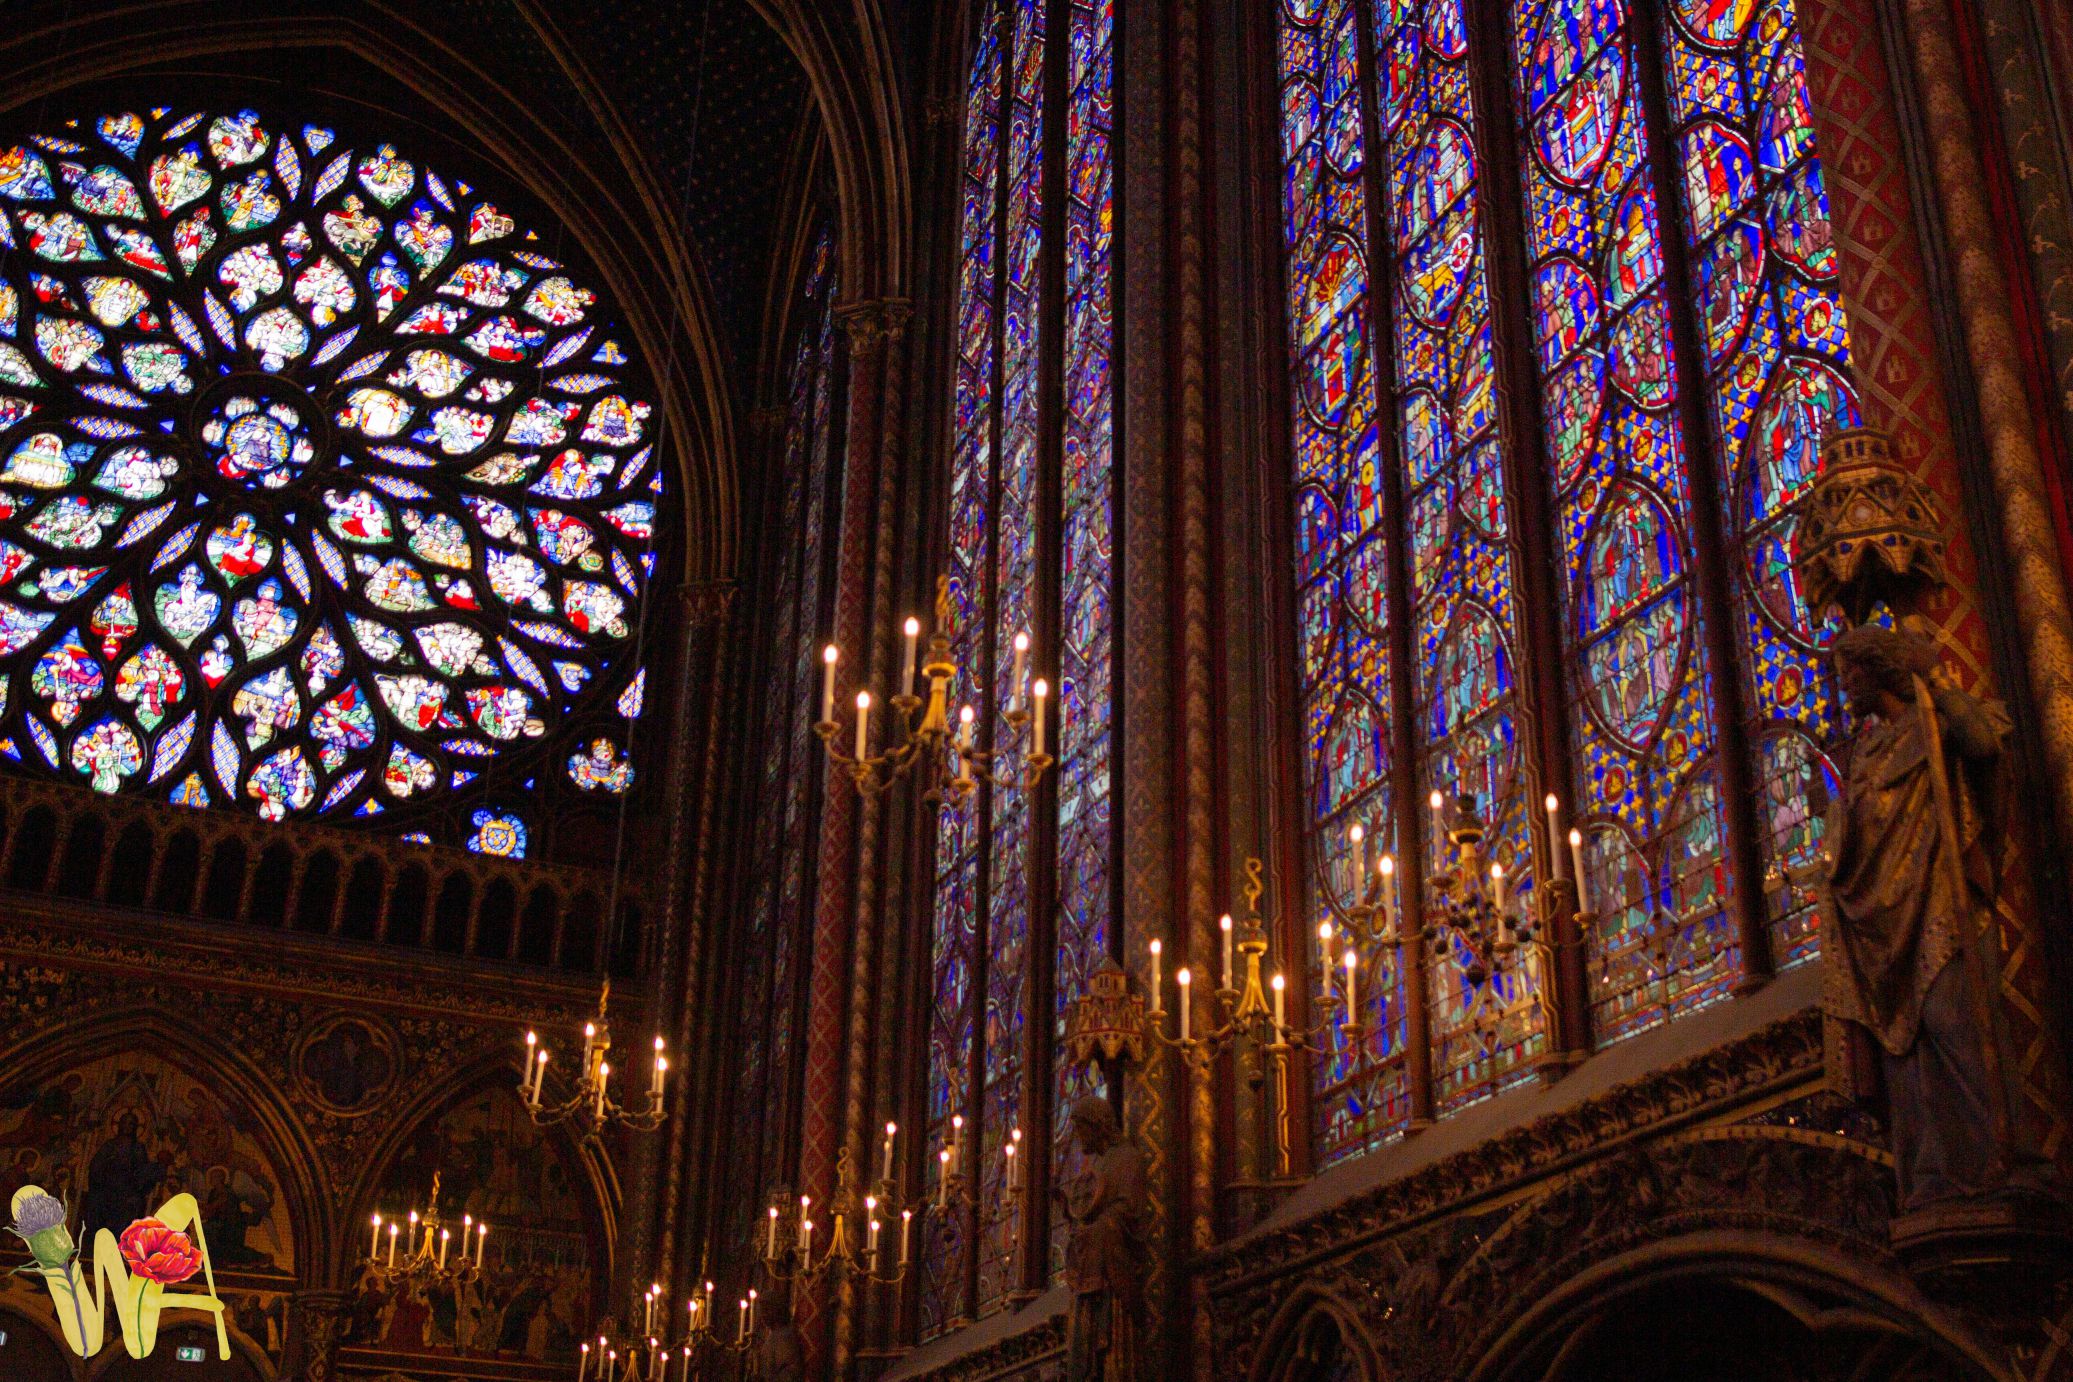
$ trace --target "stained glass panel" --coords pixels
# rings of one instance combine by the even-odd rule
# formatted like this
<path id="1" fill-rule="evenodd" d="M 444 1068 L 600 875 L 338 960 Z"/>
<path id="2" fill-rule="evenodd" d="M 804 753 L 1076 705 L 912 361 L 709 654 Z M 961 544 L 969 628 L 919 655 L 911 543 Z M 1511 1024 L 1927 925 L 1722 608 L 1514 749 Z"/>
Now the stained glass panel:
<path id="1" fill-rule="evenodd" d="M 0 650 L 24 669 L 3 718 L 38 750 L 20 760 L 96 788 L 243 805 L 265 817 L 366 815 L 435 805 L 458 788 L 507 775 L 500 762 L 544 758 L 581 790 L 614 795 L 633 779 L 622 726 L 585 734 L 630 681 L 656 526 L 653 409 L 606 306 L 507 213 L 386 144 L 357 144 L 249 111 L 211 116 L 159 110 L 76 123 L 0 154 L 0 237 L 17 246 L 0 276 Z M 468 817 L 456 842 L 513 858 L 525 852 L 524 831 Z"/>
<path id="2" fill-rule="evenodd" d="M 1074 0 L 1069 12 L 1070 38 L 1065 145 L 1068 197 L 1065 213 L 1062 524 L 1057 905 L 1055 936 L 1054 1040 L 1062 1041 L 1066 1005 L 1089 991 L 1088 982 L 1112 944 L 1110 751 L 1112 706 L 1113 382 L 1112 220 L 1114 180 L 1112 149 L 1113 0 Z M 1073 1100 L 1098 1090 L 1092 1074 L 1070 1070 L 1061 1050 L 1053 1125 L 1055 1166 L 1065 1166 L 1071 1142 L 1066 1111 Z M 1054 1274 L 1062 1267 L 1063 1231 L 1054 1226 Z"/>
<path id="3" fill-rule="evenodd" d="M 1749 650 L 1744 691 L 1751 713 L 1766 873 L 1764 884 L 1775 962 L 1783 968 L 1818 952 L 1817 915 L 1807 869 L 1818 850 L 1819 822 L 1806 808 L 1806 787 L 1813 775 L 1830 772 L 1823 751 L 1840 733 L 1841 700 L 1819 643 L 1823 632 L 1811 617 L 1791 571 L 1792 513 L 1814 479 L 1821 440 L 1828 432 L 1862 422 L 1848 372 L 1847 326 L 1839 298 L 1822 168 L 1816 153 L 1793 0 L 1678 1 L 1664 30 L 1695 270 L 1693 310 L 1703 326 L 1716 437 L 1724 460 L 1726 529 L 1738 538 L 1737 619 Z"/>
<path id="4" fill-rule="evenodd" d="M 1387 566 L 1379 479 L 1381 414 L 1374 359 L 1363 177 L 1365 161 L 1357 10 L 1351 0 L 1283 0 L 1281 42 L 1284 237 L 1289 256 L 1292 381 L 1305 774 L 1309 801 L 1311 929 L 1321 916 L 1326 892 L 1348 898 L 1355 879 L 1345 837 L 1353 821 L 1389 821 L 1390 699 L 1394 692 L 1388 658 Z M 1393 946 L 1366 954 L 1366 1037 L 1354 1048 L 1336 1027 L 1318 1070 L 1315 1105 L 1318 1156 L 1326 1163 L 1358 1153 L 1399 1132 L 1409 1111 L 1404 1069 L 1403 981 Z M 1335 956 L 1321 949 L 1314 959 L 1328 967 Z"/>
<path id="5" fill-rule="evenodd" d="M 1381 121 L 1388 152 L 1390 226 L 1394 255 L 1395 404 L 1406 501 L 1421 784 L 1428 791 L 1471 795 L 1491 830 L 1485 849 L 1508 870 L 1513 895 L 1530 900 L 1533 882 L 1528 801 L 1515 725 L 1516 614 L 1494 393 L 1495 368 L 1479 194 L 1482 177 L 1468 73 L 1469 44 L 1459 0 L 1378 5 L 1376 44 Z M 1436 1111 L 1445 1114 L 1525 1074 L 1525 1061 L 1546 1045 L 1536 977 L 1522 960 L 1489 968 L 1469 947 L 1444 945 L 1428 961 Z M 1420 810 L 1411 847 L 1431 852 L 1438 843 L 1430 811 Z"/>
<path id="6" fill-rule="evenodd" d="M 1575 788 L 1599 930 L 1590 938 L 1592 1026 L 1601 1045 L 1726 993 L 1738 960 L 1726 899 L 1719 803 L 1708 772 L 1717 714 L 1699 607 L 1690 574 L 1689 447 L 1706 442 L 1681 435 L 1675 410 L 1679 380 L 1670 348 L 1660 215 L 1625 0 L 1531 0 L 1518 8 L 1515 42 L 1537 345 L 1543 381 L 1547 447 L 1554 470 L 1559 551 L 1568 572 L 1563 604 L 1572 651 L 1572 730 L 1580 780 Z"/>
<path id="7" fill-rule="evenodd" d="M 1007 51 L 989 9 L 980 24 L 966 94 L 956 375 L 951 466 L 949 573 L 954 625 L 954 661 L 961 669 L 981 666 L 986 647 L 986 596 L 991 542 L 995 400 L 994 371 L 1000 353 L 996 325 L 1000 300 L 997 269 L 1003 92 Z M 973 1044 L 978 1032 L 981 849 L 984 834 L 977 811 L 944 812 L 937 825 L 932 943 L 932 1010 L 930 1023 L 926 1147 L 941 1148 L 949 1138 L 951 1120 L 965 1108 Z M 966 1236 L 962 1215 L 936 1213 L 927 1216 L 920 1265 L 921 1330 L 925 1338 L 944 1332 L 963 1309 Z M 964 705 L 979 705 L 981 687 L 953 686 L 953 696 Z M 923 1160 L 928 1187 L 932 1194 L 941 1168 L 934 1154 Z"/>

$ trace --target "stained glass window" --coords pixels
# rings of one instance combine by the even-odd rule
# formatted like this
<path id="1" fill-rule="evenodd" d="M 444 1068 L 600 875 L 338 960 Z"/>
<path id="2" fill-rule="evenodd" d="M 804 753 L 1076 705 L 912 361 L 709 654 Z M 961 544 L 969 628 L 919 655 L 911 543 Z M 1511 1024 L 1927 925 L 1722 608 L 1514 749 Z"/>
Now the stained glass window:
<path id="1" fill-rule="evenodd" d="M 422 819 L 452 794 L 547 766 L 577 792 L 611 797 L 633 781 L 627 718 L 615 704 L 635 677 L 640 617 L 654 562 L 662 468 L 642 376 L 607 305 L 509 212 L 393 146 L 271 116 L 162 109 L 82 120 L 0 151 L 0 640 L 6 749 L 26 768 L 117 791 L 285 816 L 365 816 L 403 809 Z M 508 856 L 526 852 L 525 822 L 502 812 L 462 814 L 453 842 Z"/>
<path id="2" fill-rule="evenodd" d="M 982 741 L 1021 752 L 1007 719 L 1040 674 L 1056 679 L 1057 858 L 1035 859 L 1039 797 L 1014 786 L 984 790 L 972 806 L 945 814 L 937 829 L 927 1139 L 933 1149 L 959 1138 L 960 1167 L 974 1185 L 975 1213 L 932 1216 L 921 1259 L 923 1333 L 938 1334 L 964 1313 L 997 1310 L 1017 1281 L 1021 1228 L 1004 1185 L 1006 1145 L 1042 1114 L 1024 1106 L 1024 1075 L 1033 1041 L 1055 1039 L 1064 1005 L 1112 942 L 1109 819 L 1112 492 L 1111 85 L 1114 28 L 1110 0 L 1002 0 L 979 7 L 965 107 L 957 360 L 951 464 L 949 561 L 958 665 L 977 673 L 955 693 L 976 710 Z M 1058 960 L 1051 992 L 1031 991 L 1033 948 L 1052 947 Z M 1047 412 L 1038 379 L 1054 358 L 1065 382 L 1063 408 Z M 1067 96 L 1061 120 L 1046 118 L 1046 82 L 1062 62 Z M 1017 683 L 1017 635 L 1033 635 L 1037 650 Z M 1040 329 L 1049 303 L 1062 304 L 1062 337 Z M 1039 910 L 1045 877 L 1055 886 L 1055 903 Z M 1059 1098 L 1079 1092 L 1070 1074 L 1060 1074 Z M 1045 667 L 1045 641 L 1055 644 L 1056 672 Z M 1062 629 L 1046 639 L 1054 599 Z"/>
<path id="3" fill-rule="evenodd" d="M 743 1148 L 744 1183 L 766 1192 L 790 1181 L 784 1150 L 796 1144 L 796 1107 L 788 1080 L 798 1043 L 802 957 L 810 920 L 822 748 L 813 738 L 808 707 L 832 619 L 827 574 L 836 360 L 833 236 L 824 229 L 815 239 L 797 309 L 797 322 L 786 366 L 786 389 L 775 489 L 769 497 L 771 548 L 763 555 L 771 590 L 762 640 L 771 694 L 759 699 L 767 714 L 757 763 L 759 811 L 753 829 L 742 947 L 740 1109 L 757 1136 Z M 747 1254 L 754 1214 L 769 1196 L 754 1192 L 739 1202 L 746 1219 L 733 1226 L 737 1246 Z"/>
<path id="4" fill-rule="evenodd" d="M 1576 781 L 1551 785 L 1574 804 L 1598 926 L 1587 938 L 1592 1034 L 1601 1045 L 1726 994 L 1741 968 L 1729 901 L 1736 888 L 1763 890 L 1781 964 L 1814 953 L 1812 910 L 1791 880 L 1816 844 L 1801 790 L 1835 732 L 1836 700 L 1789 569 L 1790 508 L 1810 481 L 1821 436 L 1858 420 L 1791 0 L 1678 0 L 1637 26 L 1625 0 L 1516 0 L 1509 52 L 1477 53 L 1458 0 L 1282 0 L 1279 28 L 1301 683 L 1313 905 L 1354 885 L 1348 826 L 1357 819 L 1401 849 L 1437 854 L 1422 797 L 1431 789 L 1475 795 L 1518 894 L 1534 887 L 1536 798 L 1519 728 L 1525 693 L 1514 572 L 1517 524 L 1544 524 L 1565 574 L 1560 595 L 1566 704 L 1532 708 L 1567 723 Z M 1352 1155 L 1397 1130 L 1420 1096 L 1440 1115 L 1521 1077 L 1548 1040 L 1541 956 L 1486 977 L 1451 937 L 1419 949 L 1433 1085 L 1409 1088 L 1405 983 L 1393 949 L 1367 955 L 1367 1046 L 1322 1060 L 1314 1098 L 1320 1159 Z M 1491 198 L 1524 194 L 1526 339 L 1510 347 L 1537 375 L 1542 437 L 1507 437 L 1500 419 L 1487 235 Z M 1766 878 L 1730 878 L 1718 754 L 1726 742 L 1756 780 Z M 1696 505 L 1716 510 L 1736 559 L 1726 601 L 1702 599 L 1692 559 Z M 1521 167 L 1485 168 L 1475 98 L 1508 90 Z M 1691 435 L 1680 405 L 1677 341 L 1698 345 L 1710 431 Z M 1413 746 L 1418 803 L 1391 801 L 1396 744 Z M 1508 493 L 1506 453 L 1523 445 L 1546 489 Z M 1720 677 L 1733 677 L 1751 720 L 1722 734 Z M 1671 300 L 1665 253 L 1691 265 L 1692 302 Z M 1735 629 L 1733 667 L 1713 666 L 1706 632 Z M 1407 674 L 1390 665 L 1393 620 L 1409 621 Z M 1658 187 L 1654 160 L 1673 153 L 1682 186 Z"/>

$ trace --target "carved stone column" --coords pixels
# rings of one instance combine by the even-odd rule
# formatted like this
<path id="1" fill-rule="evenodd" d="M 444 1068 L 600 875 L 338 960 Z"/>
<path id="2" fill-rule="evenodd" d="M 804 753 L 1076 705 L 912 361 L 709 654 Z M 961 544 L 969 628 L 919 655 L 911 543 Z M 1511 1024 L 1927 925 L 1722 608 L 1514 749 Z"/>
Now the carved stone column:
<path id="1" fill-rule="evenodd" d="M 289 1300 L 282 1378 L 303 1382 L 331 1382 L 336 1374 L 336 1354 L 345 1319 L 349 1297 L 346 1292 L 333 1290 L 309 1290 L 294 1293 Z"/>
<path id="2" fill-rule="evenodd" d="M 714 878 L 713 839 L 719 809 L 728 642 L 725 635 L 736 589 L 731 579 L 688 584 L 676 593 L 681 642 L 678 664 L 681 681 L 673 767 L 665 949 L 657 968 L 667 989 L 656 1009 L 659 1020 L 671 1023 L 671 1042 L 680 1073 L 665 1137 L 655 1277 L 671 1295 L 687 1275 L 678 1244 L 689 1241 L 688 1218 L 681 1194 L 696 1172 L 686 1159 L 697 1142 L 690 1129 L 694 1117 L 710 1107 L 710 1100 L 690 1098 L 694 1076 L 709 1074 L 692 1061 L 692 1052 L 716 1049 L 710 1033 L 697 1030 L 706 1014 L 692 997 L 699 992 L 705 957 L 711 945 L 708 901 Z M 703 697 L 702 743 L 695 743 L 692 732 Z M 698 785 L 694 797 L 689 784 L 695 772 Z"/>
<path id="3" fill-rule="evenodd" d="M 863 811 L 855 787 L 841 768 L 831 763 L 825 769 L 816 894 L 811 937 L 803 1106 L 800 1111 L 798 1190 L 824 1202 L 832 1190 L 844 1126 L 853 928 L 859 897 L 858 846 Z M 889 304 L 873 302 L 839 306 L 835 316 L 848 337 L 849 408 L 845 438 L 833 623 L 834 641 L 846 650 L 853 670 L 861 657 L 867 676 L 878 641 L 873 637 L 872 602 L 880 583 L 874 569 L 892 554 L 874 550 L 880 505 L 881 433 Z M 824 1284 L 795 1292 L 795 1317 L 812 1374 L 825 1369 L 834 1338 L 832 1301 Z"/>
<path id="4" fill-rule="evenodd" d="M 890 860 L 883 857 L 888 803 L 882 795 L 863 801 L 858 830 L 855 910 L 852 934 L 846 1072 L 841 1145 L 855 1167 L 869 1167 L 870 1086 L 873 1004 L 866 1000 L 874 993 L 878 975 L 881 889 Z M 888 299 L 876 305 L 869 329 L 881 333 L 882 391 L 871 572 L 870 637 L 864 660 L 870 685 L 888 687 L 895 639 L 894 553 L 900 479 L 898 459 L 902 442 L 906 385 L 906 328 L 912 312 L 908 302 Z M 859 1296 L 853 1278 L 842 1278 L 832 1332 L 833 1376 L 849 1377 L 855 1353 Z M 850 319 L 853 340 L 860 317 Z"/>

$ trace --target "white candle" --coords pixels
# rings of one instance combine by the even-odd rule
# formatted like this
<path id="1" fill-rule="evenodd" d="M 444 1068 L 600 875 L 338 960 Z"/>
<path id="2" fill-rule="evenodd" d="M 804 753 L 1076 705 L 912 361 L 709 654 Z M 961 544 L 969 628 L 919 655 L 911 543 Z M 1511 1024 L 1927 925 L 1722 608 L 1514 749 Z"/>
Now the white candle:
<path id="1" fill-rule="evenodd" d="M 917 656 L 920 627 L 918 619 L 909 616 L 904 625 L 905 643 L 901 693 L 903 697 L 912 695 Z"/>
<path id="2" fill-rule="evenodd" d="M 861 762 L 867 755 L 868 720 L 871 703 L 871 697 L 869 691 L 859 691 L 856 698 L 857 719 L 855 757 Z"/>
<path id="3" fill-rule="evenodd" d="M 606 1382 L 614 1382 L 616 1375 L 616 1349 L 607 1352 L 608 1365 L 606 1375 Z"/>
<path id="4" fill-rule="evenodd" d="M 681 1382 L 690 1382 L 692 1367 L 692 1348 L 687 1344 L 682 1349 L 681 1355 L 683 1366 L 680 1376 Z"/>
<path id="5" fill-rule="evenodd" d="M 955 1155 L 961 1148 L 961 1137 L 963 1125 L 965 1120 L 961 1114 L 954 1114 L 951 1121 L 951 1129 L 950 1146 L 953 1153 L 953 1162 L 955 1159 Z"/>
<path id="6" fill-rule="evenodd" d="M 652 1074 L 650 1092 L 650 1099 L 659 1105 L 662 1100 L 664 1091 L 664 1079 L 667 1069 L 667 1060 L 663 1053 L 663 1040 L 659 1035 L 655 1040 L 655 1057 Z"/>
<path id="7" fill-rule="evenodd" d="M 585 1041 L 582 1062 L 583 1066 L 587 1070 L 591 1067 L 592 1059 L 596 1049 L 597 1029 L 595 1023 L 586 1023 L 584 1030 Z"/>
<path id="8" fill-rule="evenodd" d="M 1012 671 L 1009 684 L 1010 696 L 1008 707 L 1010 714 L 1019 711 L 1026 658 L 1030 640 L 1027 631 L 1016 633 L 1013 643 L 1013 656 Z"/>
<path id="9" fill-rule="evenodd" d="M 1383 935 L 1394 935 L 1393 911 L 1394 907 L 1393 891 L 1395 868 L 1395 862 L 1391 854 L 1383 854 L 1379 862 L 1380 884 L 1379 889 Z"/>
<path id="10" fill-rule="evenodd" d="M 824 675 L 821 719 L 823 723 L 832 723 L 834 719 L 834 706 L 836 669 L 840 657 L 839 650 L 832 642 L 823 649 Z"/>
<path id="11" fill-rule="evenodd" d="M 1572 828 L 1568 835 L 1569 848 L 1576 881 L 1579 912 L 1591 911 L 1591 901 L 1588 894 L 1588 876 L 1584 866 L 1583 837 L 1580 829 Z"/>
<path id="12" fill-rule="evenodd" d="M 878 1240 L 881 1222 L 874 1216 L 867 1220 L 867 1243 L 866 1247 L 870 1271 L 877 1271 Z M 875 1208 L 875 1200 L 871 1206 Z"/>
<path id="13" fill-rule="evenodd" d="M 590 1358 L 590 1345 L 585 1341 L 580 1347 L 579 1372 L 577 1382 L 585 1382 Z"/>
<path id="14" fill-rule="evenodd" d="M 534 1101 L 531 1091 L 535 1070 L 538 1038 L 536 1032 L 527 1030 L 526 1037 L 527 1054 L 521 1072 L 521 1095 L 530 1104 Z"/>
<path id="15" fill-rule="evenodd" d="M 970 704 L 960 708 L 960 745 L 962 751 L 969 752 L 973 744 L 975 732 L 976 711 Z"/>
<path id="16" fill-rule="evenodd" d="M 437 1263 L 438 1269 L 444 1269 L 450 1244 L 450 1231 L 442 1227 L 440 1234 Z"/>
<path id="17" fill-rule="evenodd" d="M 1493 862 L 1490 866 L 1490 874 L 1495 910 L 1500 914 L 1504 913 L 1506 900 L 1505 887 L 1505 872 L 1501 863 Z"/>
<path id="18" fill-rule="evenodd" d="M 1364 827 L 1356 822 L 1350 829 L 1349 834 L 1356 875 L 1355 901 L 1359 903 L 1366 895 L 1366 867 L 1365 832 Z"/>
<path id="19" fill-rule="evenodd" d="M 891 1183 L 893 1176 L 896 1124 L 888 1122 L 885 1127 L 885 1136 L 883 1146 L 883 1165 L 882 1182 Z"/>
<path id="20" fill-rule="evenodd" d="M 899 1265 L 903 1267 L 909 1263 L 909 1249 L 911 1225 L 914 1212 L 910 1209 L 902 1211 L 901 1236 L 900 1246 Z"/>
<path id="21" fill-rule="evenodd" d="M 532 1092 L 532 1102 L 535 1109 L 539 1105 L 543 1090 L 545 1068 L 549 1060 L 549 1052 L 543 1048 L 538 1054 Z"/>
<path id="22" fill-rule="evenodd" d="M 476 1266 L 480 1271 L 486 1243 L 486 1237 L 488 1229 L 486 1222 L 479 1222 L 476 1226 L 477 1235 Z"/>
<path id="23" fill-rule="evenodd" d="M 1233 989 L 1234 949 L 1234 925 L 1232 915 L 1225 914 L 1220 918 L 1222 969 L 1222 988 L 1227 991 Z"/>
<path id="24" fill-rule="evenodd" d="M 1005 1188 L 1011 1192 L 1018 1188 L 1016 1156 L 1016 1146 L 1011 1143 L 1004 1147 L 1005 1167 Z"/>
<path id="25" fill-rule="evenodd" d="M 393 1270 L 395 1264 L 396 1251 L 398 1236 L 398 1225 L 392 1221 L 389 1226 L 389 1244 L 387 1258 L 387 1266 Z"/>
<path id="26" fill-rule="evenodd" d="M 643 1334 L 651 1333 L 653 1325 L 654 1293 L 653 1288 L 644 1295 L 644 1315 Z"/>
<path id="27" fill-rule="evenodd" d="M 814 1227 L 812 1219 L 802 1219 L 800 1238 L 800 1244 L 802 1263 L 810 1261 L 812 1236 Z"/>
<path id="28" fill-rule="evenodd" d="M 758 1291 L 752 1287 L 748 1293 L 748 1325 L 750 1330 L 754 1331 L 758 1296 Z"/>
<path id="29" fill-rule="evenodd" d="M 1436 871 L 1444 860 L 1445 836 L 1443 813 L 1443 795 L 1437 788 L 1429 793 L 1429 804 L 1432 815 L 1433 859 Z"/>
<path id="30" fill-rule="evenodd" d="M 594 1115 L 598 1120 L 603 1120 L 607 1098 L 607 1086 L 611 1069 L 608 1063 L 600 1062 L 598 1069 L 598 1076 L 595 1088 Z"/>
<path id="31" fill-rule="evenodd" d="M 1150 1014 L 1155 1017 L 1163 1014 L 1162 995 L 1162 942 L 1154 938 L 1149 945 L 1151 968 L 1150 994 L 1151 998 Z"/>
<path id="32" fill-rule="evenodd" d="M 739 1305 L 737 1343 L 745 1341 L 747 1336 L 747 1322 L 748 1302 L 746 1298 L 740 1298 Z"/>
<path id="33" fill-rule="evenodd" d="M 380 1252 L 380 1231 L 382 1222 L 381 1215 L 377 1212 L 372 1217 L 372 1239 L 370 1247 L 370 1260 L 378 1259 Z"/>
<path id="34" fill-rule="evenodd" d="M 1358 1007 L 1356 974 L 1357 956 L 1355 951 L 1349 947 L 1344 954 L 1344 962 L 1348 1018 L 1349 1022 L 1358 1023 Z"/>
<path id="35" fill-rule="evenodd" d="M 1038 757 L 1043 757 L 1045 748 L 1045 708 L 1050 686 L 1044 678 L 1038 678 L 1033 685 L 1032 692 L 1034 704 L 1034 712 L 1032 726 L 1032 755 Z"/>
<path id="36" fill-rule="evenodd" d="M 1277 972 L 1272 977 L 1271 984 L 1274 1006 L 1274 1022 L 1277 1029 L 1277 1040 L 1279 1040 L 1280 1032 L 1285 1029 L 1285 977 Z"/>
<path id="37" fill-rule="evenodd" d="M 1566 863 L 1558 844 L 1560 837 L 1558 821 L 1559 799 L 1550 792 L 1543 801 L 1547 820 L 1547 840 L 1556 882 L 1566 877 Z"/>
<path id="38" fill-rule="evenodd" d="M 950 1177 L 951 1150 L 946 1147 L 939 1151 L 939 1176 L 937 1205 L 939 1209 L 947 1209 Z"/>
<path id="39" fill-rule="evenodd" d="M 1332 970 L 1332 952 L 1333 928 L 1330 920 L 1319 923 L 1318 932 L 1323 960 L 1320 970 L 1322 978 L 1322 998 L 1325 1005 L 1329 1006 L 1334 998 Z"/>
<path id="40" fill-rule="evenodd" d="M 1190 1016 L 1191 972 L 1185 966 L 1177 972 L 1176 978 L 1179 989 L 1179 1009 L 1180 1039 L 1184 1044 L 1190 1039 Z"/>

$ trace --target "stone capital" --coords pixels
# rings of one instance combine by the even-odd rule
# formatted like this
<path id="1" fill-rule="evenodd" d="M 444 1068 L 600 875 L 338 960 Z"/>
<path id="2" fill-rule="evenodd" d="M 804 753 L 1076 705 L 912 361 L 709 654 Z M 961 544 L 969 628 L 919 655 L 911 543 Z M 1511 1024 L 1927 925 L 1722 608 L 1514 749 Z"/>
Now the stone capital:
<path id="1" fill-rule="evenodd" d="M 839 305 L 835 311 L 835 318 L 848 335 L 852 348 L 859 353 L 876 349 L 888 343 L 897 342 L 904 333 L 912 314 L 912 302 L 903 298 L 883 298 Z"/>

